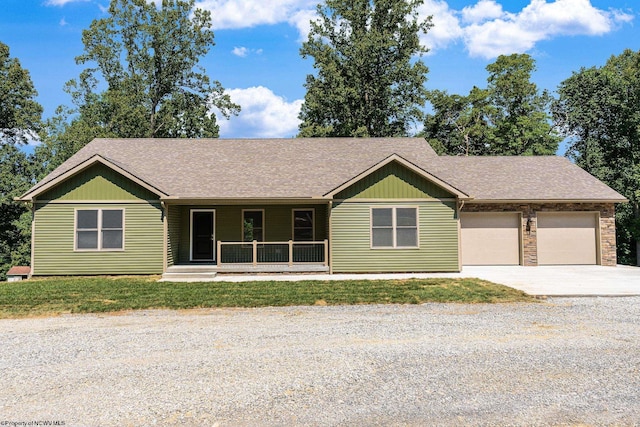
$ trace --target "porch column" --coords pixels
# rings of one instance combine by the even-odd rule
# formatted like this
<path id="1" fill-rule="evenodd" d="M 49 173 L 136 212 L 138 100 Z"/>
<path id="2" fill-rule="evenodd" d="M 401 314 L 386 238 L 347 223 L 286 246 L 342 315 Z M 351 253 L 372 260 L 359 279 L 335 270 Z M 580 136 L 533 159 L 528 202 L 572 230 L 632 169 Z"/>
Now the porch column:
<path id="1" fill-rule="evenodd" d="M 168 233 L 169 209 L 169 205 L 168 205 L 161 201 L 161 206 L 163 209 L 163 269 L 164 274 L 167 270 L 169 262 L 168 259 L 168 246 L 169 242 Z M 32 264 L 32 271 L 33 269 L 33 262 Z"/>
<path id="2" fill-rule="evenodd" d="M 328 243 L 328 239 L 325 239 L 324 242 L 324 266 L 327 266 L 328 264 L 329 251 L 328 248 L 329 248 Z"/>
<path id="3" fill-rule="evenodd" d="M 292 267 L 293 265 L 293 241 L 291 240 L 288 241 L 289 245 L 289 266 Z"/>
<path id="4" fill-rule="evenodd" d="M 257 266 L 257 240 L 253 240 L 253 246 L 252 250 L 253 254 L 253 265 L 256 266 Z"/>

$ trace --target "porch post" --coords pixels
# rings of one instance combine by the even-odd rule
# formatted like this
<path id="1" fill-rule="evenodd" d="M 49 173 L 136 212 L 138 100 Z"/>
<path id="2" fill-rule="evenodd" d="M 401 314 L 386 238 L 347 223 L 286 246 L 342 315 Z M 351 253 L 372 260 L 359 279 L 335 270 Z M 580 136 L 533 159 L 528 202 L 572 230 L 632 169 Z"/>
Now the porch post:
<path id="1" fill-rule="evenodd" d="M 291 240 L 288 241 L 289 245 L 289 266 L 292 267 L 293 265 L 293 241 Z"/>
<path id="2" fill-rule="evenodd" d="M 257 240 L 253 240 L 253 265 L 256 266 L 257 266 Z"/>
<path id="3" fill-rule="evenodd" d="M 219 268 L 221 264 L 221 249 L 222 243 L 221 241 L 217 241 L 217 247 L 216 260 L 216 264 Z"/>
<path id="4" fill-rule="evenodd" d="M 168 233 L 169 209 L 169 206 L 162 202 L 161 201 L 161 206 L 163 209 L 163 219 L 162 217 L 163 223 L 163 273 L 167 272 L 168 264 L 168 246 L 169 242 Z M 33 265 L 32 268 L 33 271 Z"/>
<path id="5" fill-rule="evenodd" d="M 328 247 L 328 239 L 325 239 L 324 242 L 324 266 L 327 266 L 328 264 L 328 258 L 329 254 Z"/>

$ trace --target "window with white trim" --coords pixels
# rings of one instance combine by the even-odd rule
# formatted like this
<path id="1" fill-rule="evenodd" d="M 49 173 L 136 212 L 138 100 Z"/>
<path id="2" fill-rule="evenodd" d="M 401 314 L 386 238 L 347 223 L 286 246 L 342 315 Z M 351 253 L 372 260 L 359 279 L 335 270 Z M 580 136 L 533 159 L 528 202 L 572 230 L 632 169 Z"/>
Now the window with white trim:
<path id="1" fill-rule="evenodd" d="M 96 250 L 101 251 L 120 250 L 124 249 L 124 209 L 76 209 L 75 228 L 75 250 Z"/>
<path id="2" fill-rule="evenodd" d="M 260 242 L 264 242 L 264 210 L 243 210 L 243 242 L 250 242 L 254 240 Z"/>
<path id="3" fill-rule="evenodd" d="M 417 208 L 413 207 L 386 207 L 384 208 L 371 208 L 371 244 L 372 248 L 417 248 L 418 246 Z"/>

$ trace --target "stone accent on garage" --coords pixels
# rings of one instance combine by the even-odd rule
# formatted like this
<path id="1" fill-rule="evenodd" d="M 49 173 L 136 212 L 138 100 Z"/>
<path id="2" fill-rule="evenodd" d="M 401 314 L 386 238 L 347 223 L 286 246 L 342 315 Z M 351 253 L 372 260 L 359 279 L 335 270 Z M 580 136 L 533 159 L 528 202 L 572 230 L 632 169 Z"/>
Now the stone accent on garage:
<path id="1" fill-rule="evenodd" d="M 600 264 L 606 266 L 615 266 L 617 262 L 616 253 L 615 208 L 614 203 L 467 203 L 463 206 L 462 211 L 471 212 L 520 212 L 522 216 L 522 227 L 523 265 L 528 266 L 538 266 L 537 247 L 537 212 L 600 212 L 600 237 L 599 244 L 601 257 Z"/>

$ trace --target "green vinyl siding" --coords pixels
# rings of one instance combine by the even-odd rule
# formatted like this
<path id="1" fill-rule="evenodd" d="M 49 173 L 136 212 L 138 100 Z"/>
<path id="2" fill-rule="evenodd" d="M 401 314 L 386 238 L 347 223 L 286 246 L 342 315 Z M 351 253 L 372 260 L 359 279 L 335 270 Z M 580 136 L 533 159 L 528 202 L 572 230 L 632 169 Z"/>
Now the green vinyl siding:
<path id="1" fill-rule="evenodd" d="M 437 185 L 420 176 L 397 162 L 390 162 L 390 163 L 364 177 L 360 180 L 337 194 L 334 199 L 338 200 L 355 198 L 372 199 L 401 199 L 450 198 L 454 196 Z"/>
<path id="2" fill-rule="evenodd" d="M 35 203 L 34 224 L 33 262 L 32 269 L 34 275 L 88 275 L 111 274 L 158 274 L 163 272 L 163 240 L 164 232 L 162 207 L 156 195 L 102 164 L 96 164 L 60 183 L 39 196 Z M 100 209 L 124 209 L 124 250 L 110 251 L 77 251 L 74 247 L 76 209 Z"/>
<path id="3" fill-rule="evenodd" d="M 210 209 L 215 210 L 215 237 L 217 241 L 236 242 L 242 241 L 242 210 L 264 210 L 264 222 L 265 240 L 273 242 L 284 242 L 291 239 L 293 227 L 292 220 L 292 209 L 315 209 L 315 241 L 327 240 L 328 234 L 327 205 L 279 205 L 205 205 L 183 206 L 171 205 L 169 209 L 169 235 L 173 250 L 178 249 L 174 258 L 174 263 L 188 263 L 190 251 L 190 210 L 195 209 Z"/>
<path id="4" fill-rule="evenodd" d="M 62 182 L 38 197 L 39 200 L 74 201 L 88 200 L 92 201 L 113 200 L 121 201 L 138 200 L 157 200 L 158 196 L 149 191 L 109 168 L 101 164 L 96 164 Z"/>
<path id="5" fill-rule="evenodd" d="M 35 231 L 33 275 L 90 275 L 113 274 L 158 274 L 163 272 L 163 225 L 162 210 L 159 203 L 47 203 L 35 205 Z M 74 251 L 74 233 L 75 209 L 124 209 L 124 251 Z"/>
<path id="6" fill-rule="evenodd" d="M 331 239 L 332 251 L 332 272 L 410 272 L 449 271 L 459 271 L 458 252 L 458 224 L 455 202 L 426 201 L 418 202 L 390 202 L 382 200 L 378 203 L 336 202 L 331 213 L 332 233 Z M 370 213 L 372 207 L 388 207 L 391 206 L 418 207 L 418 234 L 419 248 L 379 249 L 372 249 L 370 240 L 371 232 Z"/>

